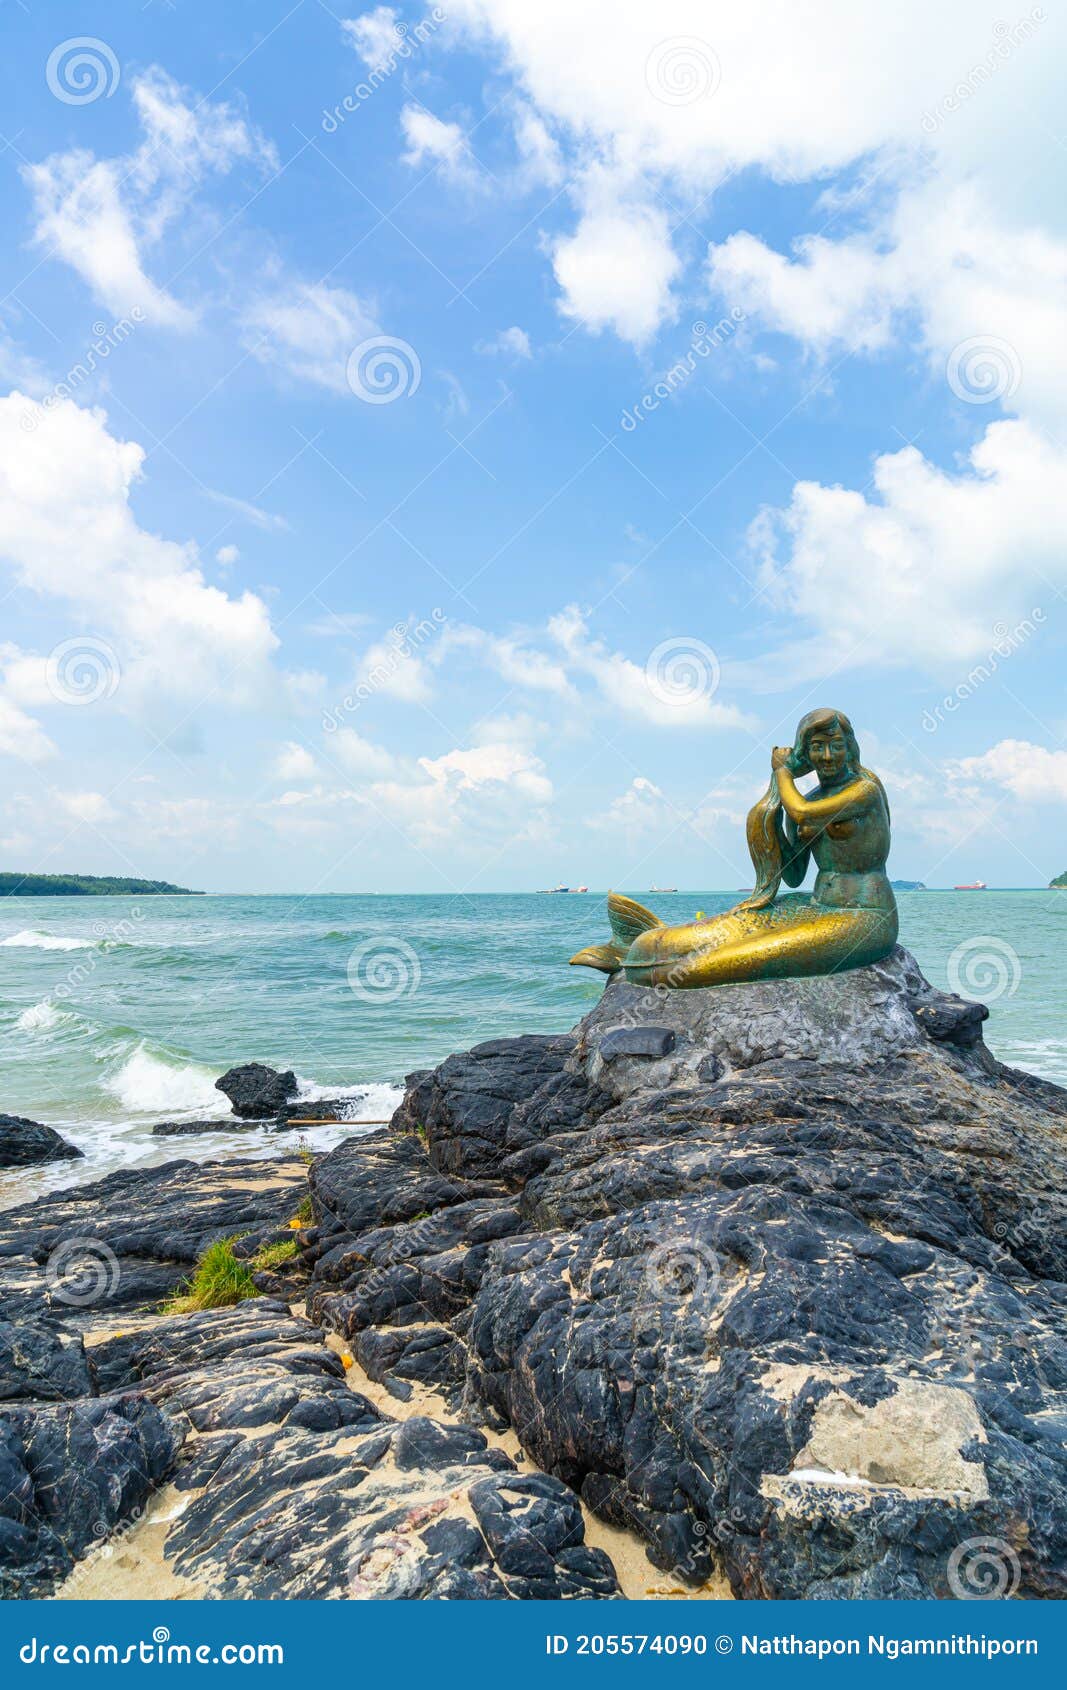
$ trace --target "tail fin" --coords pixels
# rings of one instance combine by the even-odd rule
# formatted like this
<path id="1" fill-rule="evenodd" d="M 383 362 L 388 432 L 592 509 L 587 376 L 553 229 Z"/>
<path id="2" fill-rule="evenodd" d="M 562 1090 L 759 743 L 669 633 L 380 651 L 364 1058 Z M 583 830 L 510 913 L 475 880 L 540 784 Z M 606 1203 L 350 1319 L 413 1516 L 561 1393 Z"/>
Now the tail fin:
<path id="1" fill-rule="evenodd" d="M 584 966 L 594 968 L 611 975 L 619 972 L 625 951 L 614 943 L 586 947 L 570 958 L 570 966 Z"/>
<path id="2" fill-rule="evenodd" d="M 653 913 L 634 901 L 621 895 L 610 893 L 608 899 L 608 911 L 613 940 L 607 944 L 586 947 L 570 959 L 572 966 L 585 966 L 595 968 L 610 975 L 619 972 L 626 954 L 632 942 L 640 933 L 664 925 Z"/>
<path id="3" fill-rule="evenodd" d="M 619 894 L 608 893 L 608 913 L 614 942 L 626 949 L 640 933 L 665 925 L 653 913 L 633 900 Z"/>

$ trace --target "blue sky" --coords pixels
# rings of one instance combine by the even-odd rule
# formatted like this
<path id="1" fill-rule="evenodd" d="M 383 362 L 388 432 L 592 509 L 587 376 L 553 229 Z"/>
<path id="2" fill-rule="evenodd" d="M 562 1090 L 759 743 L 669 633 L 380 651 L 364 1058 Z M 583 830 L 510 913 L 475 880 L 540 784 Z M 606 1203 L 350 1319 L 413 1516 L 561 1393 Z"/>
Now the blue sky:
<path id="1" fill-rule="evenodd" d="M 0 857 L 7 868 L 150 874 L 219 891 L 502 890 L 550 885 L 732 887 L 746 883 L 743 817 L 802 712 L 827 702 L 848 711 L 894 802 L 894 873 L 932 883 L 1042 884 L 1062 869 L 1067 773 L 1062 696 L 1067 328 L 1061 6 L 1007 13 L 967 4 L 798 8 L 612 4 L 465 0 L 438 9 L 235 3 L 23 7 L 8 0 L 3 97 L 0 524 Z"/>

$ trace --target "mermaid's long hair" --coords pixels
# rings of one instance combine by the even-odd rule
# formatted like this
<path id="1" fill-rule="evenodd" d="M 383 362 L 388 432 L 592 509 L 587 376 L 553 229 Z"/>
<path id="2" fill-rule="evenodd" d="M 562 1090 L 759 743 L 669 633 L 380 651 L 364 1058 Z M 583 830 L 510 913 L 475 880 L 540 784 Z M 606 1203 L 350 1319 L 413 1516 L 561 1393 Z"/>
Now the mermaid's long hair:
<path id="1" fill-rule="evenodd" d="M 755 871 L 754 891 L 736 907 L 740 909 L 762 909 L 773 903 L 783 880 L 790 888 L 802 884 L 809 864 L 810 846 L 798 842 L 795 825 L 785 813 L 780 796 L 777 770 L 772 775 L 766 792 L 750 811 L 747 820 L 747 843 Z M 807 749 L 810 736 L 817 730 L 839 730 L 845 739 L 848 772 L 851 777 L 864 776 L 878 785 L 885 802 L 884 789 L 878 777 L 861 765 L 858 744 L 850 720 L 841 711 L 819 708 L 806 714 L 799 722 L 789 762 L 790 771 L 795 777 L 813 772 Z"/>

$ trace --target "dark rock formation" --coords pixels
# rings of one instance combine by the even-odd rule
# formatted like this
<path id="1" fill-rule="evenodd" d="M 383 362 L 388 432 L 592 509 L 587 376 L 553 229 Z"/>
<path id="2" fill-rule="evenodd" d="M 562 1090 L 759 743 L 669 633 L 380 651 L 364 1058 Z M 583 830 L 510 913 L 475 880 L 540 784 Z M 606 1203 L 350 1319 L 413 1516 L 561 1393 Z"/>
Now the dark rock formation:
<path id="1" fill-rule="evenodd" d="M 608 1557 L 584 1545 L 584 1524 L 576 1500 L 562 1483 L 545 1475 L 522 1475 L 473 1428 L 416 1417 L 365 1429 L 280 1429 L 252 1440 L 235 1439 L 213 1453 L 211 1467 L 192 1474 L 203 1486 L 167 1539 L 177 1573 L 206 1580 L 220 1597 L 327 1597 L 357 1599 L 543 1599 L 610 1597 L 620 1594 Z"/>
<path id="2" fill-rule="evenodd" d="M 29 1119 L 0 1112 L 0 1167 L 27 1166 L 51 1161 L 81 1158 L 84 1153 L 66 1141 L 54 1129 Z"/>
<path id="3" fill-rule="evenodd" d="M 22 1207 L 0 1212 L 0 1316 L 19 1321 L 52 1310 L 68 1325 L 91 1316 L 102 1307 L 118 1309 L 154 1308 L 186 1279 L 208 1243 L 245 1232 L 271 1241 L 294 1213 L 306 1189 L 306 1168 L 297 1158 L 274 1161 L 171 1162 L 158 1167 L 121 1171 L 91 1184 L 44 1196 Z"/>
<path id="4" fill-rule="evenodd" d="M 298 1088 L 295 1074 L 291 1069 L 281 1073 L 261 1063 L 253 1062 L 233 1067 L 214 1083 L 230 1100 L 236 1115 L 248 1119 L 264 1119 L 276 1116 L 295 1095 Z"/>
<path id="5" fill-rule="evenodd" d="M 572 1036 L 492 1041 L 413 1079 L 391 1130 L 340 1147 L 311 1170 L 316 1226 L 299 1235 L 314 1276 L 309 1307 L 346 1336 L 373 1376 L 403 1387 L 406 1373 L 464 1392 L 466 1411 L 509 1423 L 534 1459 L 610 1520 L 640 1532 L 655 1564 L 696 1585 L 721 1563 L 739 1597 L 941 1597 L 974 1593 L 976 1540 L 989 1540 L 1004 1594 L 1067 1596 L 1067 1343 L 1067 1092 L 997 1064 L 981 1041 L 982 1009 L 934 992 L 904 951 L 884 963 L 835 977 L 670 994 L 614 982 Z M 658 1058 L 602 1052 L 618 1027 L 671 1029 L 675 1047 Z"/>
<path id="6" fill-rule="evenodd" d="M 182 1439 L 181 1428 L 141 1396 L 123 1395 L 44 1406 L 5 1407 L 0 1415 L 0 1598 L 46 1595 L 88 1550 L 105 1540 L 117 1526 L 137 1516 L 173 1465 Z"/>
<path id="7" fill-rule="evenodd" d="M 619 1590 L 608 1557 L 585 1546 L 583 1517 L 572 1493 L 558 1478 L 523 1474 L 476 1429 L 419 1416 L 398 1423 L 346 1382 L 351 1359 L 326 1346 L 322 1329 L 292 1315 L 287 1302 L 260 1297 L 226 1309 L 161 1318 L 124 1312 L 118 1332 L 110 1306 L 34 1257 L 91 1213 L 97 1224 L 96 1244 L 143 1284 L 144 1230 L 153 1227 L 171 1269 L 224 1226 L 246 1228 L 235 1249 L 246 1256 L 292 1232 L 278 1230 L 277 1214 L 295 1203 L 289 1164 L 249 1163 L 199 1169 L 177 1162 L 24 1207 L 0 1242 L 0 1279 L 7 1297 L 36 1313 L 17 1327 L 0 1321 L 0 1597 L 47 1597 L 85 1556 L 121 1528 L 124 1560 L 137 1560 L 140 1533 L 170 1518 L 163 1552 L 193 1594 L 233 1597 L 486 1599 L 614 1597 Z M 408 1379 L 444 1381 L 455 1342 L 443 1329 L 416 1343 L 408 1332 L 388 1359 L 398 1397 Z M 155 1493 L 168 1481 L 181 1493 L 185 1510 L 153 1510 Z M 73 1284 L 81 1301 L 63 1303 Z"/>
<path id="8" fill-rule="evenodd" d="M 909 1004 L 916 1019 L 928 1037 L 939 1042 L 948 1042 L 965 1049 L 975 1047 L 982 1038 L 982 1025 L 989 1015 L 988 1008 L 981 1003 L 965 1000 L 954 994 L 938 994 L 909 997 Z"/>
<path id="9" fill-rule="evenodd" d="M 166 1558 L 191 1591 L 241 1597 L 600 1598 L 619 1593 L 607 1558 L 585 1546 L 579 1501 L 643 1537 L 653 1562 L 694 1587 L 721 1567 L 738 1595 L 776 1598 L 1005 1596 L 1064 1597 L 1067 1556 L 1067 1092 L 996 1063 L 981 1040 L 982 1008 L 934 992 L 902 951 L 883 963 L 837 977 L 670 994 L 614 982 L 573 1034 L 491 1041 L 413 1077 L 390 1130 L 350 1140 L 306 1170 L 298 1159 L 140 1169 L 0 1215 L 0 1592 L 45 1596 L 93 1544 L 124 1526 L 130 1555 L 160 1484 L 177 1487 L 166 1493 Z M 285 1237 L 297 1239 L 312 1322 L 291 1315 L 288 1264 L 263 1283 L 282 1292 L 211 1313 L 161 1317 L 151 1312 L 214 1238 L 234 1236 L 245 1260 Z M 542 1472 L 524 1473 L 478 1429 L 510 1426 Z M 377 1385 L 414 1415 L 397 1421 L 369 1399 Z M 315 1222 L 290 1229 L 308 1175 Z M 443 1420 L 422 1413 L 431 1392 L 447 1405 Z M 351 1390 L 353 1355 L 371 1383 Z"/>
<path id="10" fill-rule="evenodd" d="M 29 1399 L 52 1401 L 72 1400 L 92 1393 L 93 1383 L 81 1338 L 40 1322 L 0 1320 L 0 1403 Z"/>
<path id="11" fill-rule="evenodd" d="M 295 1131 L 304 1125 L 322 1122 L 331 1123 L 345 1119 L 345 1111 L 351 1104 L 352 1099 L 319 1099 L 287 1104 L 262 1116 L 243 1118 L 237 1115 L 227 1117 L 186 1121 L 164 1121 L 152 1126 L 154 1136 L 194 1136 L 212 1132 L 259 1131 Z"/>
<path id="12" fill-rule="evenodd" d="M 345 1367 L 316 1328 L 291 1316 L 285 1304 L 263 1300 L 208 1314 L 178 1317 L 98 1346 L 93 1358 L 109 1389 L 137 1385 L 150 1400 L 187 1419 L 196 1434 L 189 1465 L 178 1470 L 176 1482 L 192 1499 L 164 1546 L 179 1574 L 206 1581 L 222 1597 L 397 1597 L 422 1598 L 610 1596 L 618 1593 L 608 1558 L 585 1547 L 583 1521 L 571 1493 L 556 1479 L 524 1476 L 475 1429 L 418 1418 L 395 1423 L 345 1384 Z"/>
<path id="13" fill-rule="evenodd" d="M 442 1174 L 480 1178 L 497 1176 L 509 1155 L 538 1141 L 555 1127 L 569 1128 L 609 1103 L 580 1074 L 567 1072 L 564 1065 L 575 1049 L 574 1035 L 528 1037 L 490 1040 L 446 1061 L 430 1075 L 410 1075 L 406 1097 L 394 1120 L 394 1126 L 424 1135 L 433 1144 L 431 1163 Z"/>
<path id="14" fill-rule="evenodd" d="M 151 1129 L 154 1136 L 192 1136 L 215 1131 L 257 1131 L 259 1123 L 252 1121 L 245 1122 L 231 1115 L 230 1117 L 177 1122 L 173 1121 L 166 1121 L 155 1124 Z"/>

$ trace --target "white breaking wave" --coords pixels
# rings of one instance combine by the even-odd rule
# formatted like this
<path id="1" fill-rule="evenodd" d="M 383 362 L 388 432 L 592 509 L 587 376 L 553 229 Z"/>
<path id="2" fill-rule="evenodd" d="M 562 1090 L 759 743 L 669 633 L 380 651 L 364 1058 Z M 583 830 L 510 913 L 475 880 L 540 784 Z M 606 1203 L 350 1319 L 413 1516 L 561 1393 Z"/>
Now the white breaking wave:
<path id="1" fill-rule="evenodd" d="M 298 1077 L 297 1101 L 311 1102 L 323 1099 L 337 1099 L 343 1104 L 339 1118 L 349 1122 L 388 1120 L 403 1100 L 404 1089 L 383 1083 L 359 1083 L 345 1086 L 325 1085 Z"/>
<path id="2" fill-rule="evenodd" d="M 228 1113 L 229 1104 L 215 1088 L 215 1072 L 196 1064 L 177 1065 L 154 1055 L 141 1044 L 120 1068 L 105 1080 L 104 1087 L 128 1110 L 139 1113 L 155 1113 L 161 1119 L 166 1115 L 198 1114 L 217 1118 Z"/>
<path id="3" fill-rule="evenodd" d="M 72 1019 L 68 1013 L 58 1010 L 53 1003 L 46 999 L 26 1009 L 19 1015 L 15 1024 L 17 1031 L 42 1031 L 51 1030 L 62 1022 Z"/>
<path id="4" fill-rule="evenodd" d="M 43 933 L 36 930 L 23 930 L 0 941 L 0 946 L 60 951 L 72 951 L 93 948 L 97 941 L 87 938 L 79 938 Z"/>
<path id="5" fill-rule="evenodd" d="M 340 1113 L 340 1119 L 351 1122 L 388 1120 L 403 1101 L 404 1089 L 384 1084 L 376 1084 L 361 1088 L 352 1088 L 360 1093 L 344 1105 Z"/>

